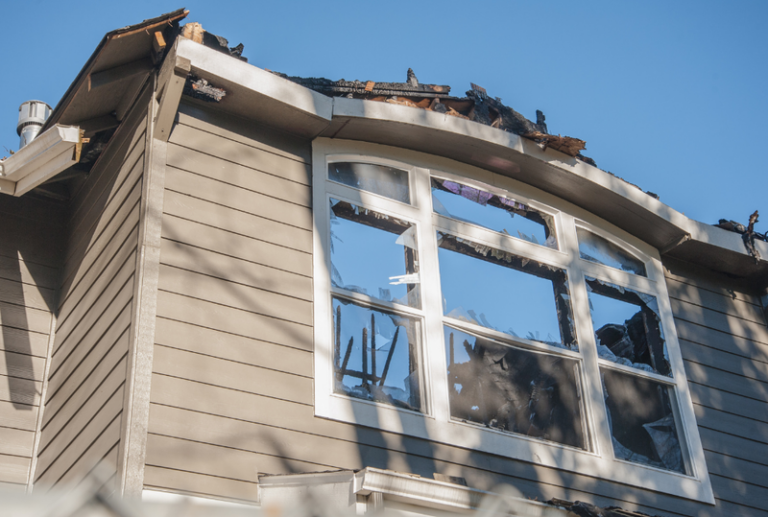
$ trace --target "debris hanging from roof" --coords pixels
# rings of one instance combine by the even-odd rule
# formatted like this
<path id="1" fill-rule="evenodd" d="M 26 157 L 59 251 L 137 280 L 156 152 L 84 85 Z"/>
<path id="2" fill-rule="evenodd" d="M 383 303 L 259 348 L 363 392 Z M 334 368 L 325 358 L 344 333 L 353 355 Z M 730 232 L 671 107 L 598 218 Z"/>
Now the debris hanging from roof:
<path id="1" fill-rule="evenodd" d="M 732 220 L 720 219 L 718 223 L 714 226 L 730 231 L 741 234 L 746 248 L 749 255 L 755 259 L 756 263 L 760 260 L 761 256 L 755 245 L 756 239 L 768 242 L 768 231 L 762 234 L 754 231 L 754 225 L 758 222 L 759 214 L 757 210 L 749 217 L 749 223 L 747 227 L 742 224 Z"/>
<path id="2" fill-rule="evenodd" d="M 218 88 L 212 85 L 206 80 L 198 77 L 193 74 L 189 74 L 187 78 L 183 92 L 183 94 L 199 99 L 210 102 L 220 102 L 227 93 L 223 88 Z"/>
<path id="3" fill-rule="evenodd" d="M 183 26 L 181 32 L 181 36 L 209 47 L 210 48 L 237 58 L 247 63 L 247 59 L 241 55 L 245 46 L 241 43 L 234 47 L 228 47 L 228 39 L 210 33 L 205 30 L 200 23 L 194 22 L 190 22 Z"/>
<path id="4" fill-rule="evenodd" d="M 586 149 L 585 141 L 571 137 L 549 134 L 543 113 L 538 110 L 536 124 L 511 108 L 504 105 L 498 97 L 490 97 L 484 88 L 473 83 L 465 97 L 450 97 L 451 86 L 420 83 L 413 70 L 408 68 L 406 83 L 388 82 L 332 80 L 322 78 L 301 78 L 276 72 L 272 73 L 323 94 L 334 97 L 342 96 L 408 106 L 462 118 L 517 134 L 543 145 L 544 149 L 548 147 L 577 158 L 596 167 L 595 161 L 585 156 L 581 155 L 580 151 Z"/>

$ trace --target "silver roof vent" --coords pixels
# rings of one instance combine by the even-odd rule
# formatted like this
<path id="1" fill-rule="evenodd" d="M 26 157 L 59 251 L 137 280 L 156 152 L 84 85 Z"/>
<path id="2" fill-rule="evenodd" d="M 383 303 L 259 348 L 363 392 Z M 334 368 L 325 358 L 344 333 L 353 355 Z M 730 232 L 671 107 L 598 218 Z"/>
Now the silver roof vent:
<path id="1" fill-rule="evenodd" d="M 19 109 L 19 116 L 17 128 L 17 133 L 20 137 L 19 150 L 36 138 L 41 128 L 50 115 L 52 110 L 49 105 L 41 101 L 32 100 L 22 103 Z"/>

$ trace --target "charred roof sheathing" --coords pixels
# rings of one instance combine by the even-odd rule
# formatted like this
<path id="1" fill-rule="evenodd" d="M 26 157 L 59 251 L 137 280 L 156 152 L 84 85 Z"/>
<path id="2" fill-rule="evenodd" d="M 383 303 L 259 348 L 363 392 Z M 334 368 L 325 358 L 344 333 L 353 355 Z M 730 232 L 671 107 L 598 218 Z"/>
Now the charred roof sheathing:
<path id="1" fill-rule="evenodd" d="M 450 96 L 451 87 L 446 85 L 421 84 L 410 67 L 407 73 L 407 82 L 347 81 L 343 79 L 335 81 L 324 78 L 306 78 L 290 76 L 277 72 L 271 72 L 281 77 L 330 97 L 343 97 L 393 103 L 443 113 L 473 121 L 517 134 L 564 153 L 595 166 L 594 160 L 581 155 L 580 151 L 586 149 L 585 141 L 571 137 L 549 134 L 545 121 L 545 116 L 541 111 L 537 111 L 537 123 L 533 122 L 511 108 L 502 103 L 500 98 L 490 97 L 485 89 L 470 82 L 472 88 L 462 97 Z"/>

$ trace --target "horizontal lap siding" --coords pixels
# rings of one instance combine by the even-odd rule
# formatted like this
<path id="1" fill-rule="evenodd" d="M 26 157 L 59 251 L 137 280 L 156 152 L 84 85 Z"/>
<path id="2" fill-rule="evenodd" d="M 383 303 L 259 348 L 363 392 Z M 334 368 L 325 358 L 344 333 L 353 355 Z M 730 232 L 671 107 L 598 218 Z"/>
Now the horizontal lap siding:
<path id="1" fill-rule="evenodd" d="M 73 196 L 68 223 L 68 244 L 60 289 L 56 334 L 52 352 L 35 475 L 36 490 L 43 490 L 57 483 L 68 484 L 77 483 L 99 463 L 115 472 L 124 398 L 137 259 L 140 201 L 144 171 L 148 97 L 146 91 L 113 138 L 109 148 Z"/>
<path id="2" fill-rule="evenodd" d="M 768 499 L 768 368 L 768 331 L 761 306 L 757 297 L 723 281 L 718 283 L 714 274 L 707 276 L 673 259 L 664 262 L 667 270 L 667 282 L 698 424 L 715 495 L 723 514 L 763 515 Z"/>
<path id="3" fill-rule="evenodd" d="M 154 360 L 145 478 L 145 487 L 244 500 L 256 500 L 256 474 L 321 471 L 340 468 L 381 467 L 430 477 L 436 472 L 465 477 L 473 487 L 489 489 L 501 481 L 513 484 L 529 497 L 590 501 L 603 506 L 617 505 L 651 514 L 719 516 L 726 515 L 718 508 L 602 481 L 598 477 L 539 467 L 506 458 L 315 417 L 313 405 L 313 343 L 311 314 L 312 290 L 309 170 L 310 144 L 184 103 L 169 142 Z M 743 452 L 737 460 L 744 461 L 746 442 L 714 426 L 709 437 L 728 436 L 728 443 Z M 719 419 L 713 409 L 699 406 L 709 419 Z M 718 473 L 724 476 L 731 463 L 720 461 Z M 700 400 L 714 400 L 712 395 L 699 391 Z M 757 484 L 744 497 L 762 493 Z M 722 509 L 734 507 L 730 500 L 721 502 Z"/>
<path id="4" fill-rule="evenodd" d="M 223 388 L 238 393 L 260 392 L 290 408 L 297 404 L 309 408 L 312 403 L 312 225 L 309 144 L 272 133 L 253 140 L 213 126 L 186 114 L 195 109 L 183 105 L 179 123 L 174 129 L 168 146 L 161 253 L 150 420 L 144 486 L 249 501 L 257 500 L 257 474 L 283 471 L 284 459 L 270 452 L 225 446 L 216 438 L 218 431 L 212 427 L 210 436 L 190 436 L 170 423 L 165 402 L 169 390 L 185 400 L 183 380 L 192 376 L 208 397 Z M 299 460 L 290 460 L 297 471 L 323 470 L 329 467 Z"/>
<path id="5" fill-rule="evenodd" d="M 43 385 L 57 285 L 61 271 L 60 256 L 63 251 L 63 224 L 66 209 L 64 205 L 50 202 L 31 193 L 22 198 L 0 196 L 0 215 L 4 221 L 0 234 L 0 481 L 4 486 L 22 488 L 28 483 L 32 461 L 35 433 L 40 407 L 40 395 Z"/>

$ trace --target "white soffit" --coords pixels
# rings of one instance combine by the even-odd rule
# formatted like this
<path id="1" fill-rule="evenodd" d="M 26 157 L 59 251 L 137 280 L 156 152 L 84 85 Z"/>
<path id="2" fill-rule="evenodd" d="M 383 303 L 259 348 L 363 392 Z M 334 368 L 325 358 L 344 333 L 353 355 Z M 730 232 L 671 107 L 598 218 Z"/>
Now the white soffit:
<path id="1" fill-rule="evenodd" d="M 41 133 L 37 138 L 7 159 L 0 161 L 0 192 L 18 197 L 22 195 L 75 164 L 79 160 L 80 140 L 80 131 L 78 127 L 56 125 Z"/>

